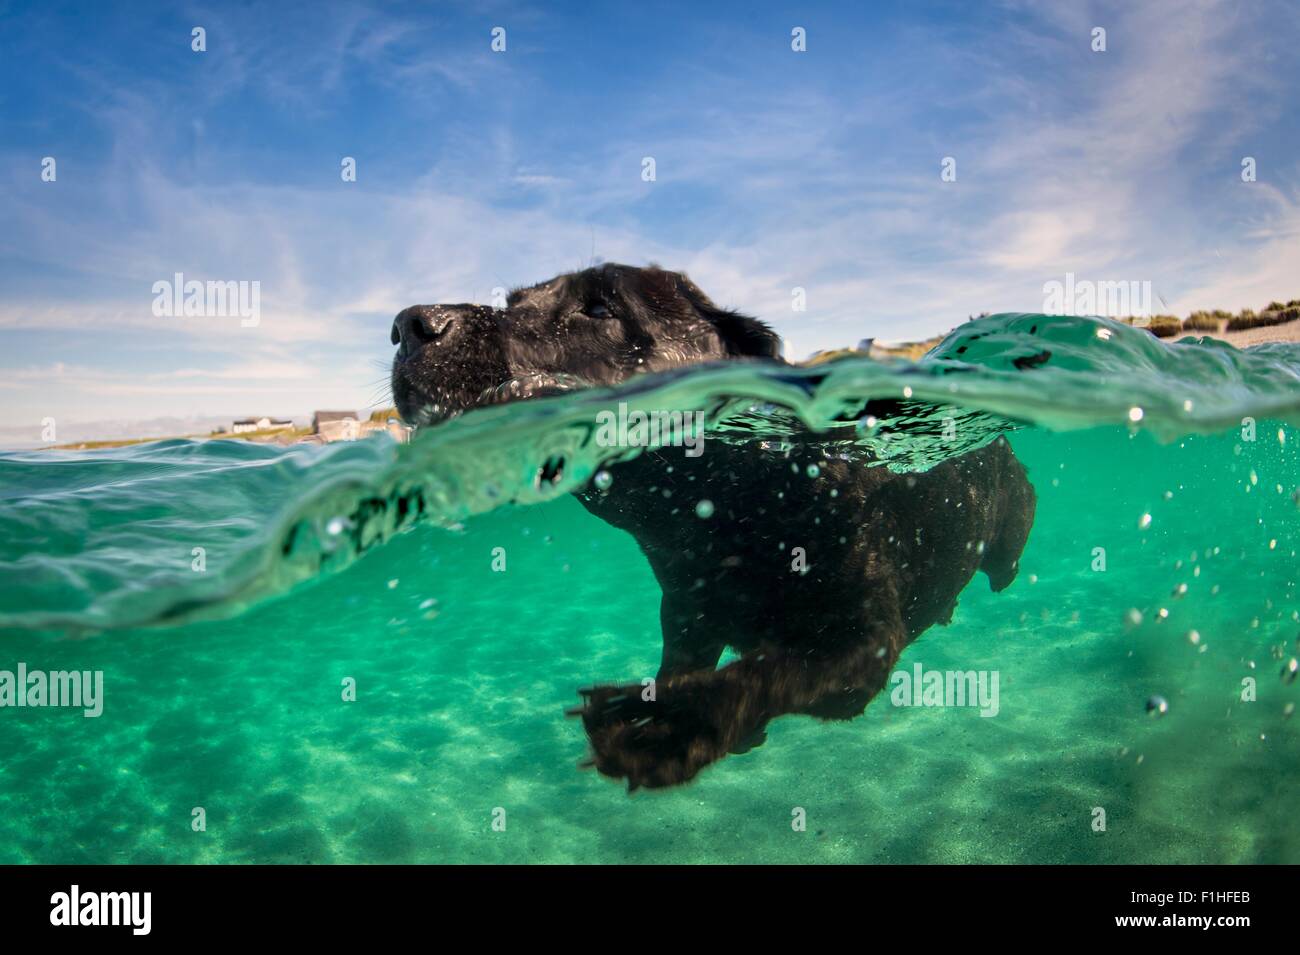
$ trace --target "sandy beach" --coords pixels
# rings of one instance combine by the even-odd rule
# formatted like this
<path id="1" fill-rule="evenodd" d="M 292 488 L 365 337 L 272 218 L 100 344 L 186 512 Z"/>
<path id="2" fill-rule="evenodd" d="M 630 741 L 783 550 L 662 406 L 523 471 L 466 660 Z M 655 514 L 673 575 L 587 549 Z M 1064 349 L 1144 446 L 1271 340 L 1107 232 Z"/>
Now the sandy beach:
<path id="1" fill-rule="evenodd" d="M 1239 349 L 1271 342 L 1300 342 L 1300 320 L 1283 324 L 1238 331 L 1224 331 L 1225 322 L 1221 323 L 1217 332 L 1197 331 L 1183 332 L 1174 337 L 1160 339 L 1169 343 L 1189 338 L 1210 337 L 1224 341 Z M 872 357 L 880 359 L 895 359 L 918 360 L 942 342 L 946 335 L 939 335 L 923 341 L 898 343 L 874 342 L 870 351 Z M 816 364 L 850 353 L 851 349 L 840 349 L 817 353 L 807 359 L 807 363 Z"/>
<path id="2" fill-rule="evenodd" d="M 1300 341 L 1300 321 L 1293 321 L 1284 324 L 1237 331 L 1222 331 L 1211 333 L 1199 331 L 1181 334 L 1172 340 L 1197 337 L 1213 337 L 1227 342 L 1240 349 L 1270 342 L 1293 342 Z"/>

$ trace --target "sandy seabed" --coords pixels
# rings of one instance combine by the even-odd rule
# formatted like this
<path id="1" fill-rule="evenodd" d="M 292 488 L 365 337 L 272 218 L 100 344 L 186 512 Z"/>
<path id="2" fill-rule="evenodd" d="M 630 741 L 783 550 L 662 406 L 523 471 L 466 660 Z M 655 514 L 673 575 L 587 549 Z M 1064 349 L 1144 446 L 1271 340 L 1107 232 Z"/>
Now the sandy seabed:
<path id="1" fill-rule="evenodd" d="M 766 745 L 711 767 L 689 786 L 628 795 L 620 784 L 576 767 L 587 750 L 580 725 L 562 714 L 580 686 L 652 675 L 659 658 L 658 588 L 634 541 L 591 517 L 572 499 L 475 518 L 459 533 L 426 527 L 401 536 L 344 571 L 229 621 L 68 641 L 27 635 L 5 637 L 5 658 L 31 667 L 104 670 L 106 706 L 97 720 L 67 709 L 0 711 L 0 863 L 417 862 L 982 862 L 1081 863 L 1300 862 L 1300 723 L 1284 713 L 1300 689 L 1278 678 L 1277 648 L 1296 641 L 1294 504 L 1273 489 L 1294 460 L 1244 460 L 1227 437 L 1166 444 L 1115 430 L 1071 435 L 1021 433 L 1013 437 L 1039 492 L 1039 517 L 1015 585 L 995 596 L 980 575 L 964 593 L 952 626 L 927 631 L 904 654 L 900 666 L 999 672 L 999 715 L 983 719 L 975 709 L 895 707 L 883 694 L 855 721 L 829 724 L 798 716 L 773 722 Z M 1163 719 L 1145 715 L 1152 694 L 1170 703 Z M 497 545 L 509 551 L 508 573 L 490 570 Z M 1095 546 L 1107 547 L 1107 571 L 1091 568 Z M 1241 700 L 1244 678 L 1258 681 L 1257 701 Z M 358 699 L 345 703 L 341 686 L 355 679 Z M 1125 624 L 1130 607 L 1143 610 L 1141 625 Z M 802 810 L 806 832 L 791 826 Z"/>

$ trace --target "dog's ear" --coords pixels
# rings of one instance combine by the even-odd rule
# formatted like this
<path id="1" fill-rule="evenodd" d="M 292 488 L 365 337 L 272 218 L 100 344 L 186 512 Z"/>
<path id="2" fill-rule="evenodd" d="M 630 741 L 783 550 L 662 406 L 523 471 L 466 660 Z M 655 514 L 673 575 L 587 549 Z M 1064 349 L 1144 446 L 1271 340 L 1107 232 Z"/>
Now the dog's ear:
<path id="1" fill-rule="evenodd" d="M 703 316 L 714 326 L 729 354 L 740 357 L 781 358 L 781 339 L 773 330 L 760 320 L 729 310 L 719 309 L 686 275 L 679 275 L 676 289 Z"/>
<path id="2" fill-rule="evenodd" d="M 731 311 L 715 310 L 707 317 L 718 330 L 724 344 L 730 353 L 739 356 L 746 356 L 781 359 L 781 338 L 762 321 Z"/>

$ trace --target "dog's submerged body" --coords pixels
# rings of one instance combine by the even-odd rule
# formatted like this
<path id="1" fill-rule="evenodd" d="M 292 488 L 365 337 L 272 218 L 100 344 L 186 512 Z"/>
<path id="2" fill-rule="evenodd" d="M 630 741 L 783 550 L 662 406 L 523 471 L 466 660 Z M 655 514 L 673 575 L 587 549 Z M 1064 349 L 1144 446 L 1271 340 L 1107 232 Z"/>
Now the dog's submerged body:
<path id="1" fill-rule="evenodd" d="M 588 510 L 636 537 L 662 588 L 663 661 L 652 688 L 639 682 L 586 689 L 581 714 L 601 773 L 627 779 L 630 788 L 679 784 L 713 761 L 761 742 L 767 721 L 796 712 L 833 720 L 854 718 L 884 685 L 903 648 L 929 627 L 950 620 L 959 593 L 981 568 L 996 591 L 1011 583 L 1034 517 L 1035 496 L 1022 465 L 1002 438 L 916 475 L 821 456 L 814 446 L 786 453 L 714 440 L 698 458 L 665 448 L 614 466 L 612 486 L 578 494 Z M 498 313 L 475 306 L 417 306 L 400 313 L 394 324 L 394 393 L 405 418 L 427 424 L 480 404 L 531 397 L 587 384 L 612 384 L 638 373 L 721 359 L 779 359 L 777 336 L 756 320 L 718 309 L 689 280 L 672 272 L 610 265 L 568 275 L 512 295 L 508 309 Z M 717 660 L 729 645 L 741 658 L 719 669 Z"/>

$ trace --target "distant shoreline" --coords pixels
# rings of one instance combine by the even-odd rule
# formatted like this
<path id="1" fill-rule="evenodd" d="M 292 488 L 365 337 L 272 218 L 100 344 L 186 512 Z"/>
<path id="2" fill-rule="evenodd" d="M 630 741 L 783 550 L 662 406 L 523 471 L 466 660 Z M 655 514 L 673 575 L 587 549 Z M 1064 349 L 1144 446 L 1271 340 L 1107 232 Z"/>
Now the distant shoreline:
<path id="1" fill-rule="evenodd" d="M 35 451 L 75 451 L 109 449 L 167 440 L 205 441 L 210 440 L 240 441 L 285 446 L 300 444 L 324 444 L 342 441 L 358 440 L 381 431 L 388 433 L 400 443 L 409 439 L 405 428 L 399 424 L 389 424 L 397 415 L 396 409 L 391 407 L 371 412 L 368 418 L 362 419 L 348 412 L 355 428 L 343 431 L 292 424 L 255 430 L 236 431 L 226 430 L 160 435 L 138 438 L 115 438 L 78 441 L 27 449 Z"/>
<path id="2" fill-rule="evenodd" d="M 83 441 L 28 449 L 35 451 L 73 451 L 115 448 L 166 440 L 249 440 L 259 443 L 272 443 L 284 445 L 299 443 L 313 443 L 310 428 L 290 427 L 263 432 L 237 433 L 176 434 L 137 438 L 125 438 Z M 1283 323 L 1231 331 L 1226 330 L 1226 321 L 1221 322 L 1218 331 L 1202 330 L 1184 331 L 1160 340 L 1171 343 L 1192 338 L 1212 338 L 1223 341 L 1237 348 L 1246 348 L 1261 344 L 1300 342 L 1300 319 Z M 890 343 L 874 342 L 869 353 L 872 358 L 917 360 L 945 338 L 950 332 L 920 342 Z M 856 352 L 852 349 L 839 349 L 816 353 L 799 364 L 815 364 Z M 396 414 L 395 409 L 389 409 L 382 414 Z"/>
<path id="3" fill-rule="evenodd" d="M 1240 348 L 1273 342 L 1300 342 L 1300 321 L 1293 321 L 1282 324 L 1232 331 L 1221 330 L 1216 332 L 1206 331 L 1190 331 L 1182 333 L 1170 340 L 1179 341 L 1189 338 L 1206 337 L 1218 339 Z"/>
<path id="4" fill-rule="evenodd" d="M 1144 325 L 1134 326 L 1147 330 L 1162 342 L 1171 343 L 1191 338 L 1212 338 L 1223 341 L 1237 348 L 1245 348 L 1260 344 L 1300 342 L 1300 319 L 1273 325 L 1262 325 L 1252 328 L 1228 331 L 1226 319 L 1219 322 L 1217 330 L 1191 329 L 1183 330 L 1174 335 L 1157 335 Z M 874 359 L 896 359 L 917 361 L 951 334 L 954 330 L 917 342 L 889 342 L 873 341 L 867 354 Z M 864 353 L 861 349 L 843 348 L 817 352 L 805 359 L 803 364 L 816 364 L 847 355 Z"/>

